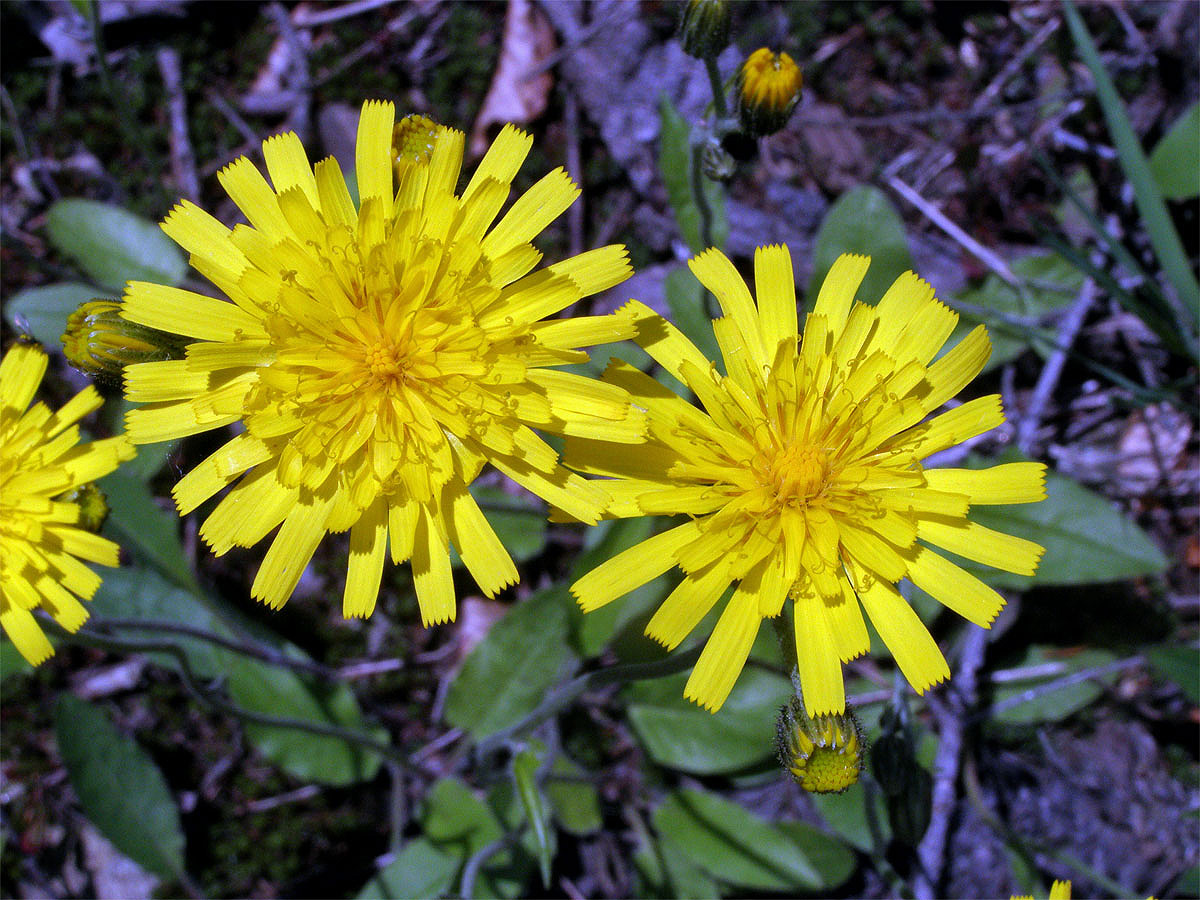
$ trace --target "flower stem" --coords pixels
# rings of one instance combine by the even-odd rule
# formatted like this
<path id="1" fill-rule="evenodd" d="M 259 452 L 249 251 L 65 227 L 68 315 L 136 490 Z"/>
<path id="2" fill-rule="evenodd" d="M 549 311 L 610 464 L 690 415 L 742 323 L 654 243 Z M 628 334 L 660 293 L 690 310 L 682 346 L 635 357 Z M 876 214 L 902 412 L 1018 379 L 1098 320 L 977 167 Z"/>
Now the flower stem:
<path id="1" fill-rule="evenodd" d="M 722 81 L 715 56 L 708 56 L 704 61 L 713 95 L 713 102 L 716 115 L 718 120 L 724 119 L 728 114 L 728 109 L 724 92 L 724 85 Z"/>
<path id="2" fill-rule="evenodd" d="M 665 677 L 689 669 L 700 656 L 702 645 L 684 652 L 651 662 L 621 664 L 583 674 L 563 684 L 545 698 L 539 706 L 515 724 L 481 741 L 477 748 L 477 757 L 483 759 L 496 751 L 515 737 L 530 730 L 564 709 L 585 691 L 608 684 L 620 684 L 632 681 Z"/>

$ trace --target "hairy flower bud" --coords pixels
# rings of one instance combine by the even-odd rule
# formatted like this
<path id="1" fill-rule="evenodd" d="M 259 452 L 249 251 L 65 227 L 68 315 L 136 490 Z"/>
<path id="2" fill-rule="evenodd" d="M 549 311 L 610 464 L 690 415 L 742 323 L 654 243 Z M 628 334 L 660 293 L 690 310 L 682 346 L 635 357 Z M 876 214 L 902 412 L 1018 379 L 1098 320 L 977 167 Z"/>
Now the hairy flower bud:
<path id="1" fill-rule="evenodd" d="M 62 339 L 65 356 L 73 366 L 91 377 L 106 381 L 118 381 L 124 368 L 131 364 L 183 358 L 186 341 L 180 337 L 128 321 L 120 315 L 120 305 L 116 300 L 94 299 L 81 304 L 69 317 Z"/>
<path id="2" fill-rule="evenodd" d="M 786 124 L 801 95 L 802 79 L 801 70 L 787 53 L 776 54 L 766 48 L 759 48 L 747 58 L 739 73 L 736 93 L 738 117 L 744 129 L 753 136 L 766 136 L 781 130 Z"/>
<path id="3" fill-rule="evenodd" d="M 732 16 L 731 4 L 725 0 L 688 0 L 683 13 L 680 26 L 680 35 L 684 51 L 694 57 L 702 59 L 715 58 L 729 43 L 730 24 Z"/>
<path id="4" fill-rule="evenodd" d="M 839 793 L 856 783 L 863 767 L 865 744 L 857 718 L 848 707 L 844 714 L 809 717 L 800 698 L 793 697 L 780 711 L 777 721 L 777 753 L 781 764 L 806 791 L 817 793 Z"/>

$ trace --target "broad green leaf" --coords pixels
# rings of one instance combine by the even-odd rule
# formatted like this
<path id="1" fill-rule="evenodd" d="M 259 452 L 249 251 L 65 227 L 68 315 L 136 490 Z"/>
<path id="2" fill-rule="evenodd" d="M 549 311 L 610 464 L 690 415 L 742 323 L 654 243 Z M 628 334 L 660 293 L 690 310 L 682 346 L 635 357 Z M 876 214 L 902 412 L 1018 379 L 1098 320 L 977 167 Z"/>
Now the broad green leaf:
<path id="1" fill-rule="evenodd" d="M 550 871 L 555 848 L 549 810 L 541 789 L 535 779 L 540 764 L 537 756 L 529 749 L 517 754 L 512 763 L 513 779 L 535 842 L 543 888 L 549 889 Z"/>
<path id="2" fill-rule="evenodd" d="M 386 731 L 366 728 L 353 695 L 344 684 L 326 687 L 307 681 L 291 670 L 267 664 L 230 652 L 227 657 L 228 689 L 232 700 L 244 709 L 264 715 L 294 719 L 313 724 L 337 726 L 379 739 L 386 739 Z M 379 755 L 340 738 L 314 734 L 294 728 L 246 723 L 246 735 L 266 757 L 302 780 L 338 786 L 371 779 L 381 764 Z M 288 646 L 289 654 L 302 659 L 304 654 Z"/>
<path id="3" fill-rule="evenodd" d="M 570 834 L 581 836 L 597 832 L 603 824 L 599 793 L 595 785 L 586 780 L 588 772 L 565 756 L 559 755 L 556 759 L 544 789 L 555 819 L 560 828 Z"/>
<path id="4" fill-rule="evenodd" d="M 688 674 L 632 683 L 624 692 L 630 703 L 628 715 L 635 732 L 651 757 L 660 765 L 695 774 L 719 774 L 735 772 L 764 761 L 774 753 L 774 724 L 779 709 L 792 694 L 792 687 L 784 677 L 756 668 L 748 668 L 743 671 L 726 702 L 717 713 L 710 713 L 683 698 L 683 687 Z"/>
<path id="5" fill-rule="evenodd" d="M 425 837 L 419 837 L 407 843 L 394 860 L 376 874 L 363 888 L 358 895 L 358 900 L 419 900 L 451 894 L 455 876 L 461 866 L 461 860 L 457 857 L 443 852 Z"/>
<path id="6" fill-rule="evenodd" d="M 1005 506 L 976 506 L 971 509 L 971 519 L 990 528 L 1029 539 L 1041 544 L 1046 551 L 1034 576 L 1022 576 L 971 564 L 967 567 L 994 586 L 1021 589 L 1034 585 L 1075 585 L 1114 581 L 1162 573 L 1170 566 L 1167 558 L 1142 530 L 1109 501 L 1062 475 L 1048 471 L 1046 481 L 1047 499 L 1039 503 Z"/>
<path id="7" fill-rule="evenodd" d="M 197 586 L 179 539 L 179 517 L 172 511 L 165 511 L 156 502 L 145 482 L 139 478 L 130 476 L 123 467 L 100 479 L 98 483 L 108 502 L 111 512 L 106 526 L 120 545 L 132 551 L 181 586 L 194 590 Z"/>
<path id="8" fill-rule="evenodd" d="M 704 900 L 721 896 L 720 887 L 716 880 L 668 836 L 656 844 L 657 857 L 653 856 L 654 850 L 640 851 L 643 871 L 648 876 L 650 859 L 659 864 L 661 875 L 657 882 L 660 892 L 659 896 L 666 898 L 694 898 L 698 900 Z"/>
<path id="9" fill-rule="evenodd" d="M 874 853 L 877 847 L 885 847 L 891 836 L 890 826 L 882 793 L 877 790 L 868 790 L 861 784 L 839 794 L 810 794 L 809 798 L 829 827 L 840 837 L 854 847 L 868 854 Z M 868 802 L 873 803 L 875 809 L 868 811 Z"/>
<path id="10" fill-rule="evenodd" d="M 661 839 L 677 845 L 692 861 L 718 880 L 738 887 L 766 891 L 819 890 L 828 885 L 824 876 L 788 833 L 748 812 L 743 807 L 713 794 L 695 790 L 680 790 L 672 793 L 654 813 L 653 823 Z"/>
<path id="11" fill-rule="evenodd" d="M 12 676 L 22 675 L 33 671 L 34 667 L 24 659 L 13 643 L 5 637 L 0 637 L 0 684 L 6 681 Z"/>
<path id="12" fill-rule="evenodd" d="M 980 287 L 963 291 L 949 302 L 955 307 L 955 299 L 998 314 L 1030 318 L 1037 318 L 1066 308 L 1076 300 L 1084 279 L 1084 275 L 1058 253 L 1033 254 L 1013 262 L 1009 268 L 1025 282 L 1025 290 L 1021 292 L 1006 283 L 995 274 L 989 274 Z M 996 368 L 1016 358 L 1031 344 L 1030 328 L 1013 324 L 995 316 L 980 315 L 963 309 L 958 325 L 945 346 L 949 348 L 955 345 L 980 323 L 987 326 L 993 350 L 983 371 Z M 1044 347 L 1034 343 L 1035 348 L 1044 352 Z"/>
<path id="13" fill-rule="evenodd" d="M 1073 652 L 1038 646 L 1029 648 L 1020 667 L 1039 666 L 1049 662 L 1062 663 L 1062 672 L 1034 681 L 997 685 L 993 697 L 993 720 L 1010 725 L 1032 725 L 1045 722 L 1058 722 L 1088 706 L 1102 694 L 1103 690 L 1097 682 L 1113 683 L 1117 673 L 1110 672 L 1096 679 L 1067 683 L 1051 692 L 1044 689 L 1069 675 L 1113 662 L 1116 658 L 1111 652 L 1096 647 Z"/>
<path id="14" fill-rule="evenodd" d="M 860 185 L 844 193 L 829 210 L 818 231 L 813 257 L 813 273 L 805 300 L 806 308 L 811 311 L 822 283 L 837 257 L 844 253 L 857 253 L 871 256 L 871 264 L 856 297 L 869 305 L 876 304 L 898 276 L 914 268 L 901 218 L 893 205 L 883 192 L 872 186 Z"/>
<path id="15" fill-rule="evenodd" d="M 167 880 L 173 880 L 184 871 L 184 838 L 175 802 L 160 772 L 151 759 L 137 743 L 121 735 L 101 710 L 68 694 L 59 696 L 55 709 L 55 727 L 57 742 L 72 783 L 88 818 L 119 850 L 149 871 Z"/>
<path id="16" fill-rule="evenodd" d="M 799 822 L 780 822 L 776 826 L 794 842 L 803 856 L 821 876 L 823 888 L 835 887 L 845 882 L 853 873 L 857 865 L 856 855 L 844 843 L 807 824 Z"/>
<path id="17" fill-rule="evenodd" d="M 659 168 L 681 235 L 693 253 L 698 253 L 712 246 L 723 249 L 728 233 L 723 187 L 718 183 L 694 173 L 710 213 L 710 231 L 707 242 L 701 228 L 701 215 L 693 188 L 692 155 L 689 126 L 664 93 L 659 101 L 660 129 Z"/>
<path id="18" fill-rule="evenodd" d="M 102 624 L 104 619 L 120 619 L 167 623 L 231 637 L 230 632 L 208 604 L 189 591 L 169 582 L 156 571 L 134 566 L 105 571 L 103 580 L 90 604 L 93 619 Z M 213 643 L 192 637 L 130 629 L 118 633 L 124 638 L 141 641 L 172 642 L 184 652 L 193 671 L 199 678 L 212 678 L 223 674 L 226 652 Z M 178 670 L 178 659 L 167 653 L 146 654 L 158 664 Z"/>
<path id="19" fill-rule="evenodd" d="M 712 326 L 712 316 L 708 307 L 708 293 L 688 268 L 682 266 L 668 273 L 664 283 L 664 293 L 671 316 L 671 320 L 709 360 L 716 362 L 723 368 L 723 362 Z"/>
<path id="20" fill-rule="evenodd" d="M 453 854 L 462 862 L 500 838 L 504 832 L 501 821 L 489 804 L 479 798 L 462 782 L 454 778 L 444 778 L 436 783 L 427 796 L 423 824 L 426 835 L 440 850 Z M 513 896 L 520 891 L 520 879 L 511 877 L 520 867 L 515 865 L 513 851 L 505 849 L 492 856 L 476 881 L 475 897 Z"/>
<path id="21" fill-rule="evenodd" d="M 55 203 L 47 213 L 47 231 L 50 241 L 61 251 L 75 260 L 89 277 L 104 288 L 121 292 L 128 280 L 141 280 L 170 285 L 180 285 L 187 273 L 187 262 L 180 250 L 161 230 L 158 225 L 119 207 L 78 198 L 68 198 Z"/>
<path id="22" fill-rule="evenodd" d="M 1193 704 L 1200 705 L 1200 654 L 1195 646 L 1163 645 L 1146 649 L 1146 656 L 1159 675 L 1177 684 Z"/>
<path id="23" fill-rule="evenodd" d="M 104 294 L 103 290 L 87 284 L 69 282 L 32 288 L 18 292 L 5 306 L 4 317 L 15 330 L 29 333 L 47 349 L 62 351 L 61 337 L 66 327 L 67 319 L 79 305 Z"/>
<path id="24" fill-rule="evenodd" d="M 1200 191 L 1200 102 L 1194 102 L 1176 121 L 1155 147 L 1149 158 L 1149 166 L 1158 187 L 1166 199 L 1182 200 L 1197 196 Z"/>
<path id="25" fill-rule="evenodd" d="M 271 665 L 198 638 L 130 629 L 119 634 L 139 641 L 172 642 L 183 650 L 194 673 L 200 678 L 223 677 L 232 700 L 254 713 L 297 719 L 317 725 L 332 725 L 384 740 L 387 732 L 367 728 L 351 689 L 346 684 L 318 685 L 297 675 L 293 670 Z M 167 582 L 154 571 L 127 567 L 108 572 L 92 603 L 93 614 L 100 622 L 106 617 L 181 625 L 303 660 L 308 658 L 300 649 L 261 628 L 241 619 L 236 611 Z M 340 786 L 373 777 L 381 762 L 377 755 L 335 737 L 328 737 L 290 728 L 247 724 L 247 738 L 269 759 L 298 778 Z M 178 670 L 179 662 L 170 653 L 146 654 L 157 663 Z"/>
<path id="26" fill-rule="evenodd" d="M 573 601 L 563 586 L 543 591 L 516 605 L 492 627 L 485 638 L 470 653 L 447 694 L 445 713 L 446 721 L 481 739 L 514 724 L 537 706 L 575 657 L 568 645 L 568 607 Z"/>

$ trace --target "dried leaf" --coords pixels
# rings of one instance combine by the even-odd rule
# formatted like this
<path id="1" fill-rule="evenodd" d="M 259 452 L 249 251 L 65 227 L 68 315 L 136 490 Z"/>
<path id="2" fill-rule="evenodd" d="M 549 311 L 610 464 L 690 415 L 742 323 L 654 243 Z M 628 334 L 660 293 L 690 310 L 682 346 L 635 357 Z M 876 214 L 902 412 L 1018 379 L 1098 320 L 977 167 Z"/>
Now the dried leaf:
<path id="1" fill-rule="evenodd" d="M 511 0 L 508 7 L 498 65 L 488 92 L 470 134 L 470 153 L 478 158 L 489 146 L 488 128 L 492 125 L 510 123 L 524 124 L 532 121 L 544 112 L 554 80 L 548 70 L 532 74 L 554 51 L 556 46 L 552 27 L 538 7 L 529 0 Z"/>

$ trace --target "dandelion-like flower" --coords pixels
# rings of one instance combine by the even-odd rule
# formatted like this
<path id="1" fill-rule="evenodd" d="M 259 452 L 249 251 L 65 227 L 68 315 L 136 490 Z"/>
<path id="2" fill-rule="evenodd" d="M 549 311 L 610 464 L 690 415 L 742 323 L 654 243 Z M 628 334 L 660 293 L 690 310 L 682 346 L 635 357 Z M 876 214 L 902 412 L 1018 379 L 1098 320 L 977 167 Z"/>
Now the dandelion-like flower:
<path id="1" fill-rule="evenodd" d="M 90 531 L 96 506 L 95 490 L 79 490 L 135 455 L 134 447 L 122 436 L 80 444 L 78 421 L 104 403 L 94 387 L 89 386 L 52 414 L 44 403 L 31 404 L 49 363 L 45 352 L 33 344 L 16 343 L 0 361 L 0 625 L 25 659 L 35 666 L 50 657 L 54 651 L 32 612 L 43 607 L 66 631 L 76 631 L 89 615 L 79 598 L 90 600 L 102 581 L 83 561 L 118 566 L 118 545 Z"/>
<path id="2" fill-rule="evenodd" d="M 801 70 L 787 53 L 776 54 L 764 47 L 755 51 L 746 59 L 739 73 L 737 85 L 737 110 L 742 126 L 753 136 L 766 136 L 781 130 L 787 122 L 800 98 L 803 78 Z"/>
<path id="3" fill-rule="evenodd" d="M 970 505 L 1033 502 L 1044 498 L 1044 466 L 1028 461 L 980 470 L 923 468 L 920 461 L 1004 422 L 998 395 L 974 399 L 923 422 L 980 372 L 991 351 L 985 328 L 979 327 L 936 361 L 932 361 L 956 324 L 958 315 L 934 299 L 932 288 L 910 272 L 898 278 L 875 307 L 853 301 L 870 259 L 844 254 L 831 268 L 799 340 L 791 259 L 785 246 L 760 248 L 754 257 L 758 304 L 728 258 L 712 249 L 691 260 L 691 271 L 717 298 L 725 315 L 713 324 L 727 374 L 722 375 L 677 329 L 635 301 L 625 308 L 640 319 L 638 341 L 656 361 L 693 391 L 704 409 L 696 408 L 636 369 L 616 361 L 604 380 L 627 389 L 648 412 L 650 440 L 635 453 L 599 441 L 567 440 L 566 462 L 581 471 L 605 477 L 612 516 L 687 515 L 689 520 L 630 548 L 581 578 L 571 587 L 584 610 L 594 610 L 677 566 L 686 574 L 649 622 L 645 633 L 669 648 L 677 647 L 733 584 L 737 585 L 686 685 L 686 696 L 714 712 L 722 705 L 742 668 L 763 617 L 777 617 L 791 598 L 801 686 L 809 714 L 841 713 L 846 705 L 841 665 L 870 649 L 863 608 L 918 693 L 950 676 L 946 663 L 933 638 L 894 585 L 904 577 L 975 624 L 988 626 L 1005 602 L 998 593 L 933 548 L 1015 573 L 1034 573 L 1042 547 L 968 521 Z"/>
<path id="4" fill-rule="evenodd" d="M 185 359 L 132 365 L 126 369 L 126 396 L 147 406 L 129 412 L 128 430 L 135 443 L 156 442 L 241 423 L 245 429 L 186 475 L 172 491 L 183 515 L 233 483 L 199 531 L 218 556 L 235 546 L 253 546 L 279 527 L 253 582 L 252 595 L 275 608 L 285 603 L 324 535 L 349 530 L 349 560 L 342 606 L 346 616 L 366 616 L 374 609 L 386 553 L 396 563 L 410 559 L 422 618 L 427 625 L 455 618 L 455 596 L 448 548 L 452 543 L 482 590 L 490 596 L 517 580 L 516 568 L 467 489 L 487 463 L 574 518 L 594 522 L 603 510 L 604 492 L 561 467 L 556 452 L 530 428 L 615 441 L 640 442 L 645 425 L 622 389 L 553 368 L 588 359 L 580 347 L 632 336 L 633 322 L 612 316 L 541 321 L 586 296 L 607 289 L 630 275 L 624 246 L 607 246 L 533 272 L 542 255 L 529 242 L 574 201 L 579 191 L 561 168 L 540 179 L 495 222 L 532 140 L 511 125 L 503 129 L 460 196 L 455 192 L 463 153 L 463 133 L 438 126 L 430 152 L 409 152 L 420 123 L 402 127 L 394 146 L 394 106 L 374 101 L 364 104 L 356 143 L 357 207 L 335 159 L 309 164 L 299 138 L 289 133 L 265 141 L 264 154 L 271 185 L 245 157 L 219 172 L 219 181 L 250 222 L 231 230 L 188 201 L 177 206 L 163 223 L 164 231 L 191 254 L 191 264 L 228 296 L 228 301 L 141 281 L 127 286 L 122 313 L 130 321 L 189 337 Z"/>

